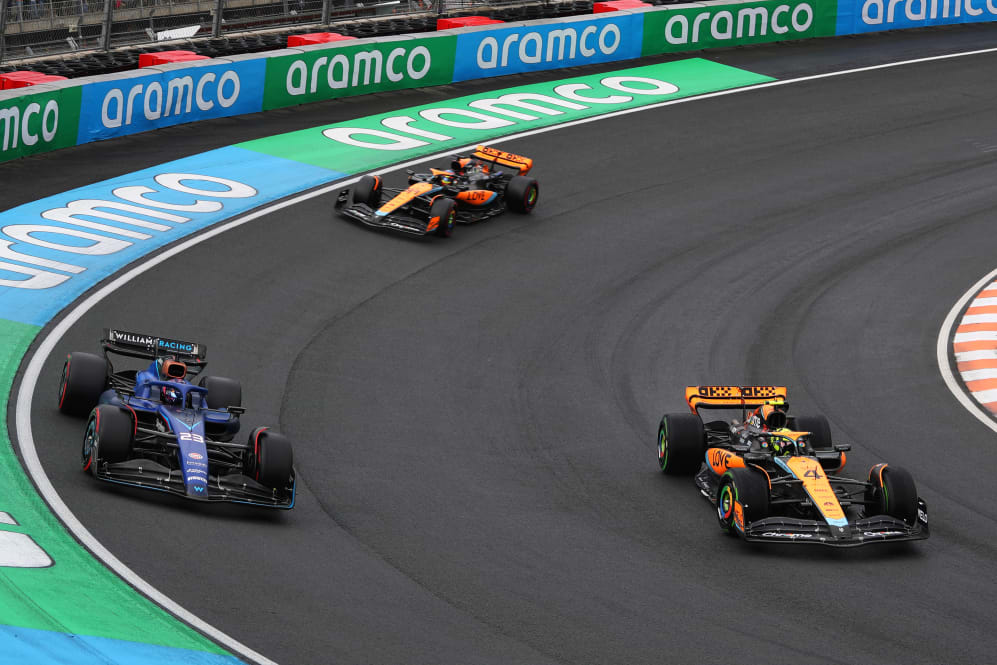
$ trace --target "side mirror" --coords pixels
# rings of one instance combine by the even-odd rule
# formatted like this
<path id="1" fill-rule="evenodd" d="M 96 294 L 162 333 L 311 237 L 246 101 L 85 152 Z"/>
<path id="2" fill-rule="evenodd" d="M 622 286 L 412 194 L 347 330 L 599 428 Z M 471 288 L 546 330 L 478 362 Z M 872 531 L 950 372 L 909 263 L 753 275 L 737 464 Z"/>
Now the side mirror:
<path id="1" fill-rule="evenodd" d="M 834 450 L 838 452 L 846 452 L 851 450 L 851 444 L 844 444 L 834 443 L 833 446 Z"/>

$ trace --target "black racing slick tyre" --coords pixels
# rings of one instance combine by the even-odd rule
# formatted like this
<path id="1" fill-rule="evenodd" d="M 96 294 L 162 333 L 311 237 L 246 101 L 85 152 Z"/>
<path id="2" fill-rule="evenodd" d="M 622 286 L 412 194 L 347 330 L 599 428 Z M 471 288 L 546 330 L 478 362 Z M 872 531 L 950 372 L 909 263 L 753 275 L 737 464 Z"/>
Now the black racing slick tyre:
<path id="1" fill-rule="evenodd" d="M 447 197 L 439 196 L 432 200 L 429 214 L 430 220 L 437 219 L 438 224 L 435 230 L 435 234 L 441 237 L 450 237 L 456 224 L 457 206 L 455 201 Z"/>
<path id="2" fill-rule="evenodd" d="M 97 404 L 102 393 L 108 388 L 108 363 L 104 357 L 82 352 L 73 352 L 68 355 L 64 366 L 60 383 L 58 408 L 61 412 L 69 415 L 84 416 L 90 413 Z"/>
<path id="3" fill-rule="evenodd" d="M 506 186 L 505 197 L 508 209 L 517 213 L 529 213 L 535 207 L 539 193 L 539 188 L 538 183 L 535 179 L 524 176 L 512 176 Z"/>
<path id="4" fill-rule="evenodd" d="M 92 412 L 85 431 L 81 455 L 83 470 L 95 474 L 99 462 L 115 463 L 125 461 L 130 457 L 134 438 L 136 423 L 130 411 L 108 404 L 100 404 Z"/>
<path id="5" fill-rule="evenodd" d="M 916 523 L 918 512 L 918 496 L 915 482 L 912 475 L 905 469 L 901 467 L 878 464 L 870 468 L 869 479 L 871 486 L 866 493 L 867 506 L 866 511 L 867 516 L 878 515 L 886 515 L 899 519 L 912 526 Z"/>
<path id="6" fill-rule="evenodd" d="M 833 450 L 830 425 L 826 417 L 822 415 L 813 415 L 811 416 L 799 416 L 794 419 L 795 421 L 793 426 L 796 431 L 807 432 L 811 432 L 810 441 L 811 446 L 816 450 Z"/>
<path id="7" fill-rule="evenodd" d="M 358 181 L 353 190 L 353 199 L 354 203 L 363 203 L 376 210 L 380 207 L 382 195 L 382 181 L 378 176 L 365 175 Z"/>
<path id="8" fill-rule="evenodd" d="M 263 485 L 277 489 L 283 489 L 289 484 L 293 469 L 293 455 L 290 441 L 282 435 L 264 428 L 257 428 L 250 434 L 249 441 L 250 452 L 246 457 L 244 473 Z"/>
<path id="9" fill-rule="evenodd" d="M 679 414 L 667 414 L 663 417 L 659 426 L 657 447 L 659 467 L 663 473 L 671 475 L 692 475 L 699 469 L 705 458 L 706 446 L 705 428 L 700 417 L 692 413 L 681 413 Z"/>
<path id="10" fill-rule="evenodd" d="M 791 426 L 797 431 L 810 432 L 810 444 L 815 452 L 832 452 L 833 448 L 830 425 L 826 417 L 822 415 L 797 416 Z M 823 469 L 832 473 L 841 469 L 845 464 L 846 459 L 843 453 L 839 452 L 835 458 L 821 458 L 820 462 Z"/>
<path id="11" fill-rule="evenodd" d="M 769 516 L 769 491 L 768 480 L 761 472 L 750 468 L 734 468 L 726 472 L 722 478 L 718 490 L 716 504 L 718 521 L 722 530 L 733 535 L 743 535 L 743 530 L 737 526 L 738 505 L 740 508 L 742 527 Z"/>
<path id="12" fill-rule="evenodd" d="M 214 376 L 203 376 L 198 382 L 200 386 L 206 388 L 208 392 L 205 398 L 208 407 L 214 409 L 222 409 L 226 407 L 241 407 L 242 390 L 239 382 L 229 378 Z"/>

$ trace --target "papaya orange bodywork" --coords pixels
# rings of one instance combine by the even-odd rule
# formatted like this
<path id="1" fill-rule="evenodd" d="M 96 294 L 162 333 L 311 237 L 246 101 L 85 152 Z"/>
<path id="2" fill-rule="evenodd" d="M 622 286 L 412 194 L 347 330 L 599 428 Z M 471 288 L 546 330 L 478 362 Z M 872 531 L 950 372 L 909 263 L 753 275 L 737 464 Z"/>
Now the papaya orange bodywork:
<path id="1" fill-rule="evenodd" d="M 481 146 L 477 146 L 475 151 L 471 156 L 476 158 L 494 162 L 499 165 L 518 169 L 519 174 L 523 175 L 529 172 L 533 164 L 532 159 L 488 147 Z"/>
<path id="2" fill-rule="evenodd" d="M 701 406 L 716 408 L 756 408 L 763 405 L 769 401 L 785 401 L 787 397 L 787 388 L 783 386 L 687 386 L 685 394 L 687 403 L 693 413 L 698 413 L 697 409 Z"/>
<path id="3" fill-rule="evenodd" d="M 844 512 L 833 489 L 827 479 L 826 474 L 817 460 L 813 458 L 792 456 L 785 459 L 785 464 L 802 483 L 805 490 L 817 508 L 826 520 L 846 520 Z"/>
<path id="4" fill-rule="evenodd" d="M 744 460 L 739 456 L 732 452 L 719 448 L 709 448 L 706 453 L 707 461 L 712 471 L 718 475 L 722 475 L 728 470 L 732 468 L 742 468 L 746 466 Z"/>
<path id="5" fill-rule="evenodd" d="M 434 188 L 434 184 L 423 182 L 419 182 L 410 186 L 405 190 L 401 192 L 381 207 L 378 212 L 384 214 L 388 214 L 396 210 L 419 196 L 428 192 Z"/>
<path id="6" fill-rule="evenodd" d="M 479 205 L 489 202 L 495 195 L 495 193 L 489 190 L 466 190 L 458 193 L 455 197 L 458 201 L 472 205 Z"/>

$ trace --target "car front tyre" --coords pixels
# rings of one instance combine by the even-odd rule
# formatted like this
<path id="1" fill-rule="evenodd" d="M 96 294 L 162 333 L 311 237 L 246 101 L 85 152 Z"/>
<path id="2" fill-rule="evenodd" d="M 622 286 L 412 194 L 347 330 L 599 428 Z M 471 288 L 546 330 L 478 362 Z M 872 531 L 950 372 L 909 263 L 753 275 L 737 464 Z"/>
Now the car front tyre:
<path id="1" fill-rule="evenodd" d="M 437 218 L 438 224 L 435 230 L 436 235 L 443 237 L 450 237 L 455 229 L 457 209 L 456 202 L 449 198 L 441 196 L 439 196 L 432 201 L 429 214 L 430 219 Z"/>

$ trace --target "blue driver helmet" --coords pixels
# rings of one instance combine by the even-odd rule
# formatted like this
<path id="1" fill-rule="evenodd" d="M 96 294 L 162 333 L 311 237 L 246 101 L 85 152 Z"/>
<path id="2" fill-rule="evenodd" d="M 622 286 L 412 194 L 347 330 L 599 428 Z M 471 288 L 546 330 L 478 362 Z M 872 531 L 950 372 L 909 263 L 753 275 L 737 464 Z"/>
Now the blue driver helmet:
<path id="1" fill-rule="evenodd" d="M 172 386 L 162 386 L 160 393 L 160 402 L 164 404 L 175 406 L 180 405 L 183 399 L 183 395 L 179 388 Z"/>

